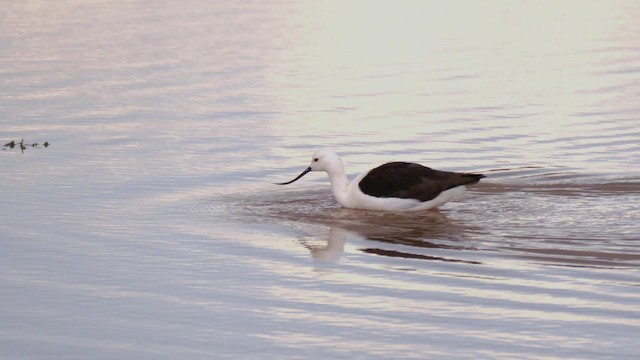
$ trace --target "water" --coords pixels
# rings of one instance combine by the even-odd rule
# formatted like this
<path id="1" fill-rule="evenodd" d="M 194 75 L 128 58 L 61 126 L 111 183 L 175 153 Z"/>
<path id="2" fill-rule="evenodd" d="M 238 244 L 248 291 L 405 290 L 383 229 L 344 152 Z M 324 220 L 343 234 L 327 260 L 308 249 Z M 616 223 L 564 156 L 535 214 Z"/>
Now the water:
<path id="1" fill-rule="evenodd" d="M 541 3 L 403 2 L 399 3 L 286 1 L 233 3 L 193 1 L 149 5 L 137 2 L 15 2 L 2 5 L 0 13 L 0 140 L 51 143 L 51 147 L 0 150 L 3 178 L 0 218 L 0 357 L 8 359 L 50 359 L 371 358 L 506 358 L 619 359 L 640 357 L 637 341 L 640 330 L 640 71 L 639 5 L 632 1 Z M 330 145 L 342 155 L 350 177 L 389 160 L 415 161 L 444 170 L 481 172 L 489 176 L 439 212 L 387 214 L 340 209 L 332 198 L 325 175 L 313 174 L 286 188 L 272 183 L 289 180 L 307 166 L 314 149 Z"/>

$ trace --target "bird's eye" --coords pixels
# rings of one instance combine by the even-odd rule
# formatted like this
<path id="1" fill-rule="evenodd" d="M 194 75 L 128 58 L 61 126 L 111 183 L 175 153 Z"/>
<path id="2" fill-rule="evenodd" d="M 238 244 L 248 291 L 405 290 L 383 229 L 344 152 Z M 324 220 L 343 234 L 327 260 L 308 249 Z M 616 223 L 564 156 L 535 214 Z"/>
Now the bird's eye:
<path id="1" fill-rule="evenodd" d="M 315 161 L 313 162 L 316 162 L 320 159 L 317 158 L 312 159 Z"/>

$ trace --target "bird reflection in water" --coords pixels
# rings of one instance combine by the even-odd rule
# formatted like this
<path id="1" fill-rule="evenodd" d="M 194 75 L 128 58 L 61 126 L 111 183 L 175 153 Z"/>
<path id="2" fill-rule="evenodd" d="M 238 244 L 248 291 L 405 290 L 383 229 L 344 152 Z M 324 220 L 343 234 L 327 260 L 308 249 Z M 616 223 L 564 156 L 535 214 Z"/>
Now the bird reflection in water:
<path id="1" fill-rule="evenodd" d="M 409 216 L 405 214 L 379 213 L 345 209 L 338 209 L 333 215 L 331 220 L 326 219 L 329 231 L 326 243 L 322 245 L 310 244 L 306 240 L 300 243 L 309 250 L 314 260 L 321 262 L 337 262 L 343 254 L 349 233 L 354 233 L 372 242 L 376 242 L 378 246 L 360 248 L 359 251 L 380 256 L 473 264 L 481 264 L 477 261 L 467 260 L 436 256 L 432 256 L 424 254 L 425 249 L 468 250 L 468 251 L 478 250 L 471 246 L 459 245 L 460 241 L 465 239 L 465 234 L 469 229 L 451 222 L 445 215 L 438 211 L 433 211 Z M 415 248 L 415 251 L 406 250 L 400 251 L 397 245 Z M 392 244 L 392 249 L 384 248 Z"/>

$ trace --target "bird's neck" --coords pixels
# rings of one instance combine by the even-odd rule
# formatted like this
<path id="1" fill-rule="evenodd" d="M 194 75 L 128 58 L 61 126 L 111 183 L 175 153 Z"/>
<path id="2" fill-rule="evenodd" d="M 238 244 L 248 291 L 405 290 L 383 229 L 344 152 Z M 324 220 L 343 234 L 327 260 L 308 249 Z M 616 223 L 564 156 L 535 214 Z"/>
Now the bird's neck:
<path id="1" fill-rule="evenodd" d="M 348 192 L 349 182 L 347 177 L 342 168 L 341 171 L 332 171 L 329 175 L 331 183 L 332 190 L 334 197 L 338 203 L 344 207 L 347 207 L 348 195 L 347 197 Z"/>

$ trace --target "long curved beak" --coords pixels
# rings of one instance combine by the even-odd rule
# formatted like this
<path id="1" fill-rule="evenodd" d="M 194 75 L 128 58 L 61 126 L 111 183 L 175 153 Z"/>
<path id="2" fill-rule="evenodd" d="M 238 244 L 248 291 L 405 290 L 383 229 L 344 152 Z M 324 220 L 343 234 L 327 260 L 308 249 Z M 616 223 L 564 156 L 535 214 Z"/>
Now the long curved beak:
<path id="1" fill-rule="evenodd" d="M 292 180 L 288 182 L 278 183 L 275 184 L 279 185 L 287 185 L 292 183 L 296 181 L 301 178 L 309 172 L 313 170 L 311 169 L 313 168 L 309 167 L 302 172 L 302 173 Z"/>

